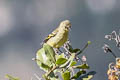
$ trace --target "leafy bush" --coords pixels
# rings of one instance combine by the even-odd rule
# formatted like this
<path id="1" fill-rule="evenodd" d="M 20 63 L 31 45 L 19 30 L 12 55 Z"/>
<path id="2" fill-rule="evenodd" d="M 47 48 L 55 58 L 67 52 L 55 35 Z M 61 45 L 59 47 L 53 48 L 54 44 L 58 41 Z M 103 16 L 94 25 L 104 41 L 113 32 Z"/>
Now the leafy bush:
<path id="1" fill-rule="evenodd" d="M 87 70 L 90 68 L 87 63 L 86 58 L 84 55 L 81 59 L 79 56 L 88 46 L 91 42 L 89 40 L 88 42 L 82 50 L 81 50 L 77 48 L 78 49 L 73 49 L 69 41 L 65 43 L 63 48 L 61 52 L 61 50 L 55 51 L 54 50 L 52 47 L 45 43 L 44 43 L 42 48 L 38 50 L 36 54 L 36 58 L 34 59 L 37 63 L 37 64 L 40 68 L 41 69 L 45 71 L 46 72 L 43 76 L 44 79 L 49 80 L 60 80 L 60 75 L 57 75 L 57 73 L 60 73 L 63 80 L 68 80 L 77 79 L 81 77 L 79 76 L 88 75 L 81 78 L 83 79 L 80 80 L 89 80 L 94 77 L 93 76 L 92 74 L 87 74 Z M 77 72 L 74 72 L 75 69 L 77 69 Z M 79 63 L 81 64 L 78 64 Z"/>

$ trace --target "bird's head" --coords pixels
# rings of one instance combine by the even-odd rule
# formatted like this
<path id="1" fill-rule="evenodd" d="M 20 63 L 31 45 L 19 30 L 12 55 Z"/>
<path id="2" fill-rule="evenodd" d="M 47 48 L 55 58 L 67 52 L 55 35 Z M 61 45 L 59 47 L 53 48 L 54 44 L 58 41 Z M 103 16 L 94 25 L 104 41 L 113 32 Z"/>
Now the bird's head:
<path id="1" fill-rule="evenodd" d="M 71 24 L 69 20 L 65 20 L 61 22 L 60 25 L 62 27 L 66 29 L 67 30 L 69 30 L 71 28 Z"/>

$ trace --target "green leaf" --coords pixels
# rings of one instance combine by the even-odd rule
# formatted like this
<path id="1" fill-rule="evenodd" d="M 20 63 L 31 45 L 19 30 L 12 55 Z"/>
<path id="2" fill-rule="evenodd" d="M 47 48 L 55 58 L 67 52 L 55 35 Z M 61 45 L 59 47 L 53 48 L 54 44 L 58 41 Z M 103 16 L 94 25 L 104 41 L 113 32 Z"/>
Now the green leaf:
<path id="1" fill-rule="evenodd" d="M 95 71 L 91 71 L 86 74 L 82 76 L 80 76 L 79 80 L 91 80 L 94 76 L 96 73 Z"/>
<path id="2" fill-rule="evenodd" d="M 77 53 L 77 52 L 81 50 L 77 48 L 75 49 L 73 49 L 71 45 L 67 45 L 69 46 L 69 51 L 72 53 Z"/>
<path id="3" fill-rule="evenodd" d="M 79 65 L 75 66 L 75 68 L 82 69 L 89 69 L 89 66 L 86 64 L 81 64 L 83 65 Z"/>
<path id="4" fill-rule="evenodd" d="M 91 80 L 93 77 L 93 75 L 88 75 L 88 77 L 87 78 L 83 78 L 83 80 Z"/>
<path id="5" fill-rule="evenodd" d="M 65 57 L 64 53 L 60 53 L 62 54 L 56 54 L 55 56 L 56 60 L 60 58 L 65 58 Z"/>
<path id="6" fill-rule="evenodd" d="M 42 48 L 38 50 L 36 54 L 36 59 L 39 59 L 37 60 L 43 63 L 46 63 L 48 61 L 48 57 L 46 56 L 44 48 Z"/>
<path id="7" fill-rule="evenodd" d="M 43 47 L 45 51 L 46 56 L 50 59 L 49 60 L 53 62 L 54 64 L 56 62 L 55 57 L 55 53 L 52 47 L 45 43 L 43 46 Z"/>
<path id="8" fill-rule="evenodd" d="M 43 63 L 41 63 L 40 68 L 43 70 L 47 71 L 51 69 L 52 68 L 47 65 Z"/>
<path id="9" fill-rule="evenodd" d="M 80 77 L 81 75 L 86 73 L 86 71 L 82 70 L 78 72 L 70 79 L 76 79 Z"/>
<path id="10" fill-rule="evenodd" d="M 71 52 L 76 53 L 81 50 L 79 49 L 75 49 Z"/>
<path id="11" fill-rule="evenodd" d="M 36 61 L 38 66 L 42 69 L 47 72 L 49 70 L 50 70 L 51 67 L 55 65 L 55 60 L 56 62 L 55 57 L 55 53 L 52 47 L 46 44 L 45 45 L 44 43 L 43 48 L 39 49 L 36 54 Z"/>
<path id="12" fill-rule="evenodd" d="M 49 79 L 48 78 L 46 75 L 42 75 L 42 77 L 46 80 L 51 80 Z"/>
<path id="13" fill-rule="evenodd" d="M 71 66 L 70 64 L 71 67 L 76 65 L 78 63 L 76 61 L 72 61 Z"/>
<path id="14" fill-rule="evenodd" d="M 5 77 L 10 80 L 19 80 L 21 79 L 17 78 L 11 76 L 7 74 Z"/>
<path id="15" fill-rule="evenodd" d="M 59 80 L 58 76 L 56 76 L 54 72 L 52 72 L 47 76 L 46 77 L 47 73 L 44 75 L 43 74 L 43 78 L 45 78 L 45 80 Z"/>
<path id="16" fill-rule="evenodd" d="M 75 49 L 71 48 L 68 50 L 72 53 L 77 53 L 78 51 L 82 51 L 81 50 L 77 48 Z"/>
<path id="17" fill-rule="evenodd" d="M 59 80 L 58 76 L 55 76 L 54 72 L 53 75 L 52 73 L 50 77 L 49 75 L 50 80 Z"/>
<path id="18" fill-rule="evenodd" d="M 59 67 L 61 68 L 65 68 L 66 66 L 66 68 L 70 67 L 70 66 L 72 63 L 75 57 L 75 54 L 73 54 L 75 53 L 71 54 L 70 58 L 63 64 Z"/>
<path id="19" fill-rule="evenodd" d="M 72 46 L 68 44 L 69 48 L 69 51 L 72 52 L 73 50 Z"/>
<path id="20" fill-rule="evenodd" d="M 42 69 L 47 72 L 49 70 L 52 65 L 51 66 L 51 62 L 47 56 L 46 56 L 44 48 L 42 48 L 38 50 L 36 54 L 36 61 L 38 66 Z"/>
<path id="21" fill-rule="evenodd" d="M 70 80 L 70 71 L 66 70 L 63 74 L 62 72 L 62 76 L 63 80 Z"/>
<path id="22" fill-rule="evenodd" d="M 61 65 L 65 63 L 67 60 L 66 58 L 61 58 L 57 59 L 56 63 L 57 65 Z"/>

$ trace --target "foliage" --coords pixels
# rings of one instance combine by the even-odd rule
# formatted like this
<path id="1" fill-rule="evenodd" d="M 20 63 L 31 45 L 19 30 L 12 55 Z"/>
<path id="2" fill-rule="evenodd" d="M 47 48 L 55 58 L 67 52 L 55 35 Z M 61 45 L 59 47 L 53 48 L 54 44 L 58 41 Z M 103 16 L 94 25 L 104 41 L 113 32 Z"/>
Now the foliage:
<path id="1" fill-rule="evenodd" d="M 90 68 L 88 64 L 87 63 L 86 58 L 84 55 L 81 59 L 79 56 L 88 46 L 90 43 L 90 41 L 88 41 L 88 42 L 82 50 L 77 48 L 75 49 L 74 50 L 70 44 L 70 42 L 66 42 L 62 50 L 63 51 L 55 51 L 54 48 L 45 43 L 44 42 L 43 47 L 38 50 L 36 54 L 36 58 L 33 60 L 35 60 L 37 64 L 40 68 L 41 69 L 45 71 L 45 74 L 43 74 L 43 78 L 46 80 L 60 80 L 60 76 L 62 77 L 62 80 L 73 80 L 77 79 L 82 80 L 90 80 L 92 79 L 94 74 L 87 73 L 87 70 Z M 6 77 L 10 80 L 20 80 L 17 78 L 15 78 L 9 75 L 6 75 Z M 76 69 L 77 69 L 77 72 L 73 71 Z M 57 75 L 59 72 L 61 75 Z"/>
<path id="2" fill-rule="evenodd" d="M 42 48 L 37 51 L 36 55 L 36 59 L 35 59 L 37 63 L 37 64 L 40 68 L 41 69 L 45 71 L 46 72 L 43 76 L 44 79 L 47 80 L 60 80 L 60 75 L 57 75 L 57 73 L 60 73 L 63 80 L 72 80 L 80 78 L 80 76 L 84 75 L 86 74 L 88 69 L 90 68 L 88 64 L 87 63 L 86 59 L 79 58 L 79 55 L 87 48 L 90 43 L 90 41 L 88 41 L 88 42 L 82 50 L 81 50 L 77 48 L 78 49 L 73 49 L 70 43 L 71 42 L 67 42 L 65 43 L 63 48 L 61 52 L 61 50 L 56 51 L 52 48 L 54 47 L 49 46 L 48 44 L 44 43 Z M 83 76 L 81 80 L 89 80 L 93 78 L 93 74 L 89 75 L 88 76 L 88 77 L 85 76 L 84 78 Z M 77 69 L 77 72 L 74 72 L 75 69 Z M 78 64 L 79 63 L 81 64 Z"/>
<path id="3" fill-rule="evenodd" d="M 19 78 L 11 77 L 13 76 L 6 74 L 8 75 L 4 76 L 10 80 L 19 80 Z"/>

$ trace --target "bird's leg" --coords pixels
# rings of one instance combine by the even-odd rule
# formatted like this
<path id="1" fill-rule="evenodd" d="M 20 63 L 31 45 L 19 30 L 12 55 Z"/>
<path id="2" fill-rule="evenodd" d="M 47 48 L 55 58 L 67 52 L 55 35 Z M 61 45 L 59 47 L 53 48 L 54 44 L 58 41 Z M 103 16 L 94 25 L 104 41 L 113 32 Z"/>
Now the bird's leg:
<path id="1" fill-rule="evenodd" d="M 69 38 L 68 40 L 63 46 L 63 47 L 65 51 L 67 56 L 69 57 L 71 54 L 71 52 L 69 51 L 71 47 L 73 49 L 71 45 Z M 81 59 L 77 56 L 75 56 L 75 60 L 78 61 Z"/>
<path id="2" fill-rule="evenodd" d="M 61 48 L 57 48 L 60 53 L 64 53 L 59 49 Z"/>
<path id="3" fill-rule="evenodd" d="M 66 55 L 66 56 L 70 56 L 71 54 L 71 52 L 69 50 L 70 41 L 69 40 L 62 46 L 65 51 Z"/>
<path id="4" fill-rule="evenodd" d="M 56 54 L 60 54 L 59 53 L 57 48 L 53 48 Z"/>
<path id="5" fill-rule="evenodd" d="M 59 49 L 61 48 L 53 48 L 56 54 L 62 53 L 63 52 Z"/>

